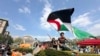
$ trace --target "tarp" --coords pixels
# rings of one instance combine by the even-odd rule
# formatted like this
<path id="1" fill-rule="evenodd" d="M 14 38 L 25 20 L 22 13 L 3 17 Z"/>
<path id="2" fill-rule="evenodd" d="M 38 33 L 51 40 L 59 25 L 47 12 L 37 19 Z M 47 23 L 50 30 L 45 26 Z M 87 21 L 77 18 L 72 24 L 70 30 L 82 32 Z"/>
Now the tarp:
<path id="1" fill-rule="evenodd" d="M 21 49 L 22 48 L 30 48 L 31 46 L 31 44 L 25 43 L 26 44 L 21 44 L 19 45 Z"/>
<path id="2" fill-rule="evenodd" d="M 84 40 L 77 42 L 77 44 L 82 46 L 83 45 L 100 45 L 100 39 L 88 39 Z"/>

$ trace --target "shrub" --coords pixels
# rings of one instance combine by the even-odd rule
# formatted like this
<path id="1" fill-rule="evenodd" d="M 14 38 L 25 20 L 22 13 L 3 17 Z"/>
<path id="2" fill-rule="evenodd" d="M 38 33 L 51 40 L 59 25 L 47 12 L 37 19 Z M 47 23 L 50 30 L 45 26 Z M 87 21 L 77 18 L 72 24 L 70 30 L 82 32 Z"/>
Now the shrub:
<path id="1" fill-rule="evenodd" d="M 17 48 L 17 50 L 21 52 L 32 53 L 33 50 L 30 48 Z"/>
<path id="2" fill-rule="evenodd" d="M 67 53 L 55 50 L 50 49 L 46 49 L 48 50 L 45 50 L 46 55 L 49 56 L 69 56 Z"/>
<path id="3" fill-rule="evenodd" d="M 100 54 L 96 54 L 84 53 L 79 53 L 78 56 L 100 56 Z M 72 54 L 72 51 L 65 51 L 66 53 L 71 54 Z"/>
<path id="4" fill-rule="evenodd" d="M 82 53 L 84 54 L 79 54 L 79 56 L 100 56 L 99 54 L 90 54 Z"/>
<path id="5" fill-rule="evenodd" d="M 49 49 L 45 49 L 47 50 L 41 51 L 36 55 L 34 56 L 43 56 L 41 55 L 46 56 L 71 56 L 71 55 L 65 52 L 55 50 Z"/>
<path id="6" fill-rule="evenodd" d="M 34 56 L 46 56 L 45 52 L 43 51 L 41 51 Z"/>
<path id="7" fill-rule="evenodd" d="M 72 51 L 66 51 L 62 52 L 64 51 L 59 51 L 50 49 L 46 49 L 48 50 L 41 51 L 34 56 L 72 56 Z M 83 54 L 79 53 L 78 56 L 100 56 L 99 54 L 93 54 L 81 53 Z"/>

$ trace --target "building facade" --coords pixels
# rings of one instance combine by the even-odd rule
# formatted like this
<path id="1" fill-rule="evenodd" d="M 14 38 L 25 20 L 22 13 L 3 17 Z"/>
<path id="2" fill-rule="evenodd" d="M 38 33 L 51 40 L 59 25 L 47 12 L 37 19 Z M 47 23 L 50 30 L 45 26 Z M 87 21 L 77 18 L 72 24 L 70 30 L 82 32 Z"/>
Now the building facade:
<path id="1" fill-rule="evenodd" d="M 8 21 L 3 19 L 0 19 L 0 34 L 4 34 L 5 33 L 8 26 Z"/>

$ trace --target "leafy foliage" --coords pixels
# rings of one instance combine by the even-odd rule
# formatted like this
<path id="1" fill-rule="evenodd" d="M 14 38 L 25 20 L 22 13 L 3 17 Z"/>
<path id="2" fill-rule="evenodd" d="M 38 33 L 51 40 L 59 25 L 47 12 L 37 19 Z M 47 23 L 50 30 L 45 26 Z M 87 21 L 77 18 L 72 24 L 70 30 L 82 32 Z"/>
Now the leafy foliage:
<path id="1" fill-rule="evenodd" d="M 14 41 L 14 43 L 20 44 L 21 42 L 22 44 L 22 38 L 18 37 L 20 38 L 16 38 Z"/>
<path id="2" fill-rule="evenodd" d="M 72 56 L 70 54 L 60 51 L 49 49 L 45 49 L 47 50 L 41 51 L 37 54 L 34 56 L 43 56 L 41 55 L 46 56 Z"/>
<path id="3" fill-rule="evenodd" d="M 17 50 L 21 52 L 32 53 L 33 50 L 30 48 L 17 48 Z"/>
<path id="4" fill-rule="evenodd" d="M 72 56 L 72 51 L 63 51 L 65 52 L 61 51 L 54 50 L 50 49 L 45 50 L 43 52 L 43 50 L 36 54 L 35 56 Z M 78 56 L 100 56 L 99 54 L 93 54 L 83 53 L 79 53 Z"/>
<path id="5" fill-rule="evenodd" d="M 34 56 L 48 56 L 44 53 L 46 52 L 42 50 L 43 51 L 41 51 Z"/>
<path id="6" fill-rule="evenodd" d="M 79 54 L 79 56 L 100 56 L 100 54 L 90 54 L 82 53 L 84 54 Z"/>
<path id="7" fill-rule="evenodd" d="M 0 43 L 12 44 L 13 42 L 13 38 L 9 35 L 5 36 L 1 34 L 0 35 Z"/>

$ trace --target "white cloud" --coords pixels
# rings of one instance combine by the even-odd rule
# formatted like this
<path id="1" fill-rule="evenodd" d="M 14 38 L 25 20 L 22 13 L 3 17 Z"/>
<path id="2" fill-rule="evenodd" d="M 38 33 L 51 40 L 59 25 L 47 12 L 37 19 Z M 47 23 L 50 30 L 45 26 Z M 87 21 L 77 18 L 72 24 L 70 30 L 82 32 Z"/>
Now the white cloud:
<path id="1" fill-rule="evenodd" d="M 35 35 L 37 36 L 33 36 L 31 37 L 36 38 L 41 41 L 51 41 L 52 38 L 55 38 L 57 41 L 59 37 L 57 36 L 49 36 L 51 37 L 44 35 Z M 75 39 L 75 37 L 69 37 L 71 38 L 66 38 L 69 39 Z"/>
<path id="2" fill-rule="evenodd" d="M 26 29 L 21 25 L 17 24 L 13 27 L 17 30 L 25 31 Z"/>
<path id="3" fill-rule="evenodd" d="M 41 36 L 37 35 L 39 36 L 33 36 L 31 37 L 36 38 L 41 41 L 51 41 L 51 38 L 49 36 L 45 36 L 39 35 Z M 57 39 L 59 38 L 55 36 L 51 36 L 54 37 L 56 39 Z"/>
<path id="4" fill-rule="evenodd" d="M 27 7 L 21 7 L 23 8 L 19 8 L 18 11 L 21 13 L 30 14 L 31 12 L 31 10 Z"/>
<path id="5" fill-rule="evenodd" d="M 80 14 L 77 18 L 76 16 L 75 19 L 72 23 L 73 25 L 77 25 L 83 27 L 87 26 L 91 24 L 91 21 L 89 15 L 91 13 L 88 12 L 86 13 L 85 13 L 81 15 Z"/>
<path id="6" fill-rule="evenodd" d="M 96 13 L 96 12 L 100 11 L 100 7 L 98 8 L 92 9 L 91 11 L 92 13 Z"/>
<path id="7" fill-rule="evenodd" d="M 75 20 L 73 20 L 72 24 L 76 26 L 76 25 L 81 27 L 85 27 L 89 29 L 86 30 L 90 33 L 91 33 L 96 36 L 99 35 L 100 37 L 100 22 L 99 24 L 100 20 L 97 20 L 92 22 L 90 19 L 90 18 L 94 16 L 89 15 L 92 13 L 93 15 L 93 13 L 98 11 L 94 10 L 96 11 L 91 10 L 93 11 L 88 12 L 78 16 L 79 17 L 75 17 Z"/>
<path id="8" fill-rule="evenodd" d="M 97 36 L 99 35 L 100 37 L 100 23 L 96 23 L 98 24 L 94 24 L 93 26 L 89 27 L 88 31 L 94 35 Z"/>
<path id="9" fill-rule="evenodd" d="M 45 29 L 50 29 L 51 26 L 50 25 L 47 21 L 47 18 L 49 14 L 52 10 L 51 5 L 48 0 L 44 0 L 45 3 L 42 13 L 43 14 L 41 18 L 40 17 L 41 23 L 41 27 Z"/>
<path id="10" fill-rule="evenodd" d="M 33 36 L 36 38 L 41 41 L 50 41 L 50 38 L 47 36 Z"/>

